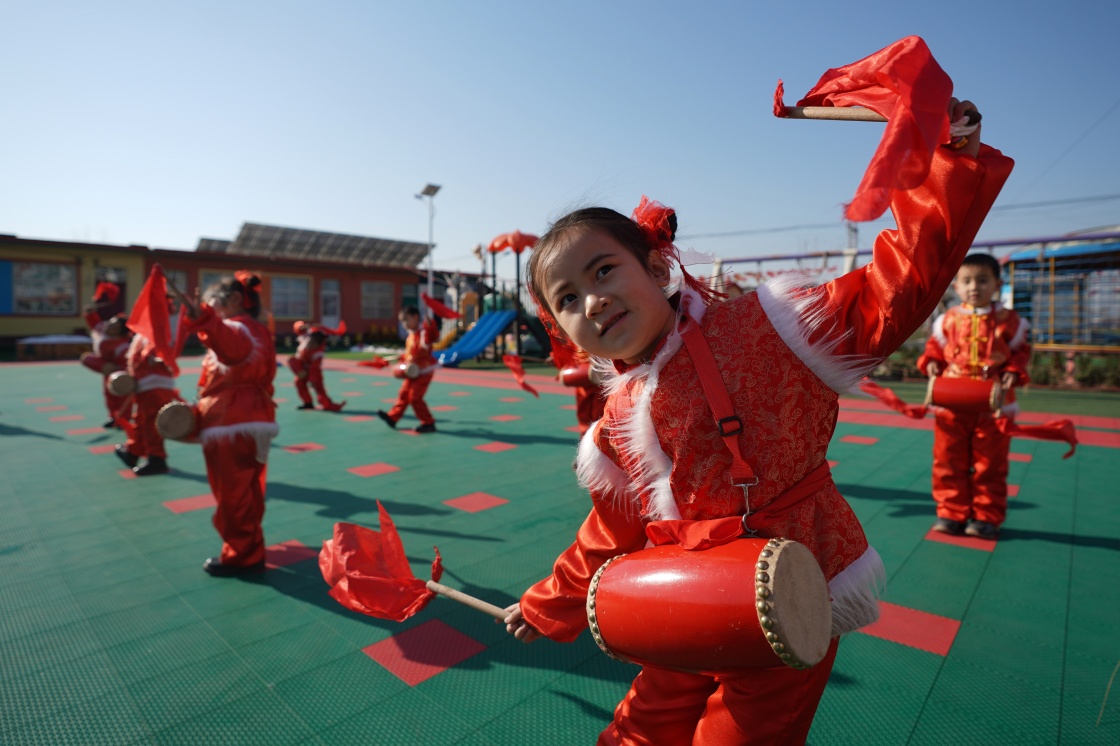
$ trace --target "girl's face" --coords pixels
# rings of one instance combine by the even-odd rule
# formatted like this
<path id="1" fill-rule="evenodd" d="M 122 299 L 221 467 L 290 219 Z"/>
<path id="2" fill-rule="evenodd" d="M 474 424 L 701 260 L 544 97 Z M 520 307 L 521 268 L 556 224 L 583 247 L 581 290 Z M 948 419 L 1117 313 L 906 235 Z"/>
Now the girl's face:
<path id="1" fill-rule="evenodd" d="M 214 296 L 209 299 L 209 304 L 220 318 L 227 319 L 246 312 L 242 306 L 242 295 L 239 291 L 234 291 L 224 300 L 219 297 Z"/>
<path id="2" fill-rule="evenodd" d="M 669 267 L 658 251 L 650 252 L 649 269 L 629 250 L 608 234 L 597 230 L 587 230 L 565 237 L 544 259 L 541 271 L 544 298 L 561 328 L 573 343 L 591 355 L 637 364 L 648 359 L 659 341 L 672 331 L 676 314 L 661 290 L 669 284 Z"/>
<path id="3" fill-rule="evenodd" d="M 420 325 L 420 316 L 418 315 L 402 314 L 399 318 L 400 320 L 407 330 L 412 331 L 416 331 Z"/>

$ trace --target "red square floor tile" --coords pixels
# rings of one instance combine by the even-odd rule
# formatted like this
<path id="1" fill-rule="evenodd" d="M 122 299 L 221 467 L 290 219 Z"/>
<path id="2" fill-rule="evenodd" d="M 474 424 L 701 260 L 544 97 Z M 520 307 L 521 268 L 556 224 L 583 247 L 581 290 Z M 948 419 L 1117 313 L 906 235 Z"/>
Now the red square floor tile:
<path id="1" fill-rule="evenodd" d="M 36 407 L 36 412 L 45 412 L 62 411 L 68 408 L 64 405 L 49 405 L 43 406 Z"/>
<path id="2" fill-rule="evenodd" d="M 344 378 L 340 379 L 342 383 L 351 383 L 356 381 L 358 379 L 351 377 L 347 377 L 349 378 Z"/>
<path id="3" fill-rule="evenodd" d="M 885 602 L 880 602 L 880 620 L 859 630 L 859 632 L 938 655 L 944 656 L 948 654 L 960 626 L 959 621 Z"/>
<path id="4" fill-rule="evenodd" d="M 86 435 L 103 433 L 105 432 L 104 428 L 98 427 L 93 427 L 89 428 L 83 428 L 71 429 L 66 431 L 66 435 Z"/>
<path id="5" fill-rule="evenodd" d="M 137 475 L 130 469 L 123 469 L 118 471 L 118 473 L 122 478 L 127 479 L 136 479 Z"/>
<path id="6" fill-rule="evenodd" d="M 97 455 L 111 453 L 115 450 L 116 446 L 115 444 L 106 444 L 104 445 L 91 446 L 87 448 L 91 454 Z"/>
<path id="7" fill-rule="evenodd" d="M 577 409 L 577 405 L 573 404 L 568 404 L 564 405 L 561 405 L 560 409 L 563 410 L 575 410 Z"/>
<path id="8" fill-rule="evenodd" d="M 523 397 L 503 397 L 499 399 L 500 402 L 509 403 L 519 402 L 523 401 Z"/>
<path id="9" fill-rule="evenodd" d="M 1018 496 L 1020 489 L 1020 485 L 1012 484 L 1007 484 L 1008 493 L 1008 497 L 1011 498 Z"/>
<path id="10" fill-rule="evenodd" d="M 926 540 L 967 548 L 990 552 L 994 551 L 997 541 L 982 539 L 976 537 L 966 536 L 956 536 L 931 530 L 925 536 Z"/>
<path id="11" fill-rule="evenodd" d="M 308 547 L 298 540 L 290 540 L 279 544 L 266 547 L 266 569 L 273 569 L 293 564 L 318 557 L 319 549 Z"/>
<path id="12" fill-rule="evenodd" d="M 495 441 L 484 445 L 475 446 L 475 450 L 478 450 L 490 453 L 496 453 L 508 450 L 514 449 L 518 446 L 512 444 Z"/>
<path id="13" fill-rule="evenodd" d="M 281 397 L 282 398 L 275 398 L 273 399 L 274 403 L 278 404 L 282 404 L 287 403 L 290 399 Z"/>
<path id="14" fill-rule="evenodd" d="M 326 446 L 320 444 L 309 442 L 310 443 L 295 444 L 283 447 L 283 450 L 290 453 L 300 453 L 312 451 L 324 450 Z"/>
<path id="15" fill-rule="evenodd" d="M 518 415 L 506 414 L 489 417 L 489 419 L 493 421 L 504 422 L 514 421 L 522 419 L 522 417 Z"/>
<path id="16" fill-rule="evenodd" d="M 294 382 L 282 382 L 278 384 L 277 383 L 277 387 L 282 387 L 289 388 L 294 387 Z"/>
<path id="17" fill-rule="evenodd" d="M 366 465 L 347 469 L 347 471 L 358 476 L 365 477 L 370 477 L 399 471 L 399 467 L 384 463 L 374 463 Z"/>
<path id="18" fill-rule="evenodd" d="M 445 412 L 454 411 L 458 410 L 458 407 L 451 405 L 438 405 L 430 408 L 432 411 Z"/>
<path id="19" fill-rule="evenodd" d="M 36 398 L 29 398 L 24 400 L 24 404 L 44 404 L 53 402 L 55 400 L 51 397 L 40 397 Z"/>
<path id="20" fill-rule="evenodd" d="M 350 416 L 344 417 L 344 420 L 348 422 L 363 422 L 373 420 L 377 418 L 372 415 L 354 415 Z"/>
<path id="21" fill-rule="evenodd" d="M 348 391 L 347 392 L 343 392 L 342 396 L 352 398 L 364 396 L 362 392 Z"/>
<path id="22" fill-rule="evenodd" d="M 86 416 L 78 414 L 72 414 L 70 415 L 64 415 L 54 416 L 49 418 L 50 422 L 67 422 L 84 420 Z"/>
<path id="23" fill-rule="evenodd" d="M 854 435 L 847 435 L 840 438 L 841 442 L 866 445 L 871 445 L 877 443 L 879 439 L 874 437 Z"/>
<path id="24" fill-rule="evenodd" d="M 1015 462 L 1031 462 L 1034 457 L 1030 454 L 1010 452 L 1008 457 L 1010 461 Z"/>
<path id="25" fill-rule="evenodd" d="M 449 393 L 450 396 L 459 397 L 470 396 L 472 392 L 464 391 L 454 391 Z"/>
<path id="26" fill-rule="evenodd" d="M 202 369 L 199 365 L 195 367 L 191 367 L 183 368 L 179 371 L 181 376 L 186 375 L 193 375 L 202 373 Z"/>
<path id="27" fill-rule="evenodd" d="M 370 386 L 386 386 L 390 385 L 390 381 L 374 381 L 370 383 Z"/>
<path id="28" fill-rule="evenodd" d="M 480 512 L 501 505 L 506 504 L 510 501 L 482 492 L 476 492 L 464 496 L 444 501 L 444 504 L 457 508 L 466 512 L 473 513 Z"/>
<path id="29" fill-rule="evenodd" d="M 835 467 L 839 465 L 840 462 L 833 460 L 828 460 L 827 463 L 830 469 Z"/>
<path id="30" fill-rule="evenodd" d="M 570 432 L 579 433 L 582 431 L 582 427 L 579 425 L 575 425 L 573 426 L 569 426 L 564 428 L 564 430 Z"/>
<path id="31" fill-rule="evenodd" d="M 172 512 L 177 514 L 197 510 L 209 508 L 216 506 L 216 500 L 212 494 L 205 494 L 192 497 L 166 501 L 162 504 Z"/>
<path id="32" fill-rule="evenodd" d="M 381 402 L 384 403 L 392 404 L 396 402 L 397 401 L 396 397 L 391 397 L 393 398 L 385 398 L 381 399 Z"/>
<path id="33" fill-rule="evenodd" d="M 439 620 L 432 620 L 363 649 L 364 653 L 410 686 L 414 686 L 485 650 L 485 645 L 461 633 Z"/>

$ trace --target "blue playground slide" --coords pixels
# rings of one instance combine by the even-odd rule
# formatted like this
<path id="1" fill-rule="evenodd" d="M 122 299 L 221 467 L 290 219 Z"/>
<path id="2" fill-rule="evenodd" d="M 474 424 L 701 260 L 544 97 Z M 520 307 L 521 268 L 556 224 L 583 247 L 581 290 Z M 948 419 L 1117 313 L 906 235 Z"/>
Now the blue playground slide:
<path id="1" fill-rule="evenodd" d="M 438 352 L 437 358 L 439 363 L 446 367 L 456 367 L 460 362 L 475 358 L 505 330 L 513 320 L 516 312 L 512 310 L 490 311 L 482 315 L 472 328 L 467 332 L 453 346 Z"/>

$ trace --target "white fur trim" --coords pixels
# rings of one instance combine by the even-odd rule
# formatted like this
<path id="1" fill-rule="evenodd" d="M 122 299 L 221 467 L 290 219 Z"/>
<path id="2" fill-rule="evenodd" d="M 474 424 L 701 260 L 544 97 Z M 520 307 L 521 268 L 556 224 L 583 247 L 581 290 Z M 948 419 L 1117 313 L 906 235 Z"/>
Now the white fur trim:
<path id="1" fill-rule="evenodd" d="M 946 314 L 941 314 L 934 321 L 932 330 L 932 334 L 939 346 L 943 348 L 947 346 L 948 342 L 944 327 L 946 316 Z"/>
<path id="2" fill-rule="evenodd" d="M 885 570 L 880 557 L 875 549 L 870 546 L 861 556 L 837 575 L 828 584 L 832 607 L 832 637 L 853 631 L 872 623 L 879 618 L 879 598 L 885 585 Z"/>
<path id="3" fill-rule="evenodd" d="M 601 421 L 596 421 L 581 438 L 575 464 L 578 481 L 581 487 L 607 499 L 621 509 L 633 505 L 629 481 L 624 471 L 599 449 L 596 442 L 597 433 L 600 427 Z"/>
<path id="4" fill-rule="evenodd" d="M 802 289 L 802 282 L 796 277 L 777 277 L 757 288 L 759 300 L 769 320 L 781 338 L 800 360 L 823 382 L 837 393 L 847 393 L 877 366 L 880 360 L 856 355 L 835 355 L 835 348 L 852 332 L 838 329 L 837 319 L 820 294 L 812 291 L 796 296 L 796 292 Z M 809 338 L 828 324 L 828 329 L 821 341 L 812 344 Z"/>
<path id="5" fill-rule="evenodd" d="M 151 375 L 137 380 L 136 388 L 137 392 L 146 392 L 151 390 L 164 389 L 174 390 L 176 387 L 175 379 L 167 376 Z"/>
<path id="6" fill-rule="evenodd" d="M 1018 326 L 1015 333 L 1008 342 L 1009 348 L 1014 351 L 1022 346 L 1026 341 L 1030 328 L 1029 322 L 1024 318 L 1020 317 Z"/>
<path id="7" fill-rule="evenodd" d="M 227 440 L 242 435 L 247 435 L 255 439 L 257 451 L 256 458 L 259 463 L 267 463 L 271 442 L 279 433 L 279 425 L 274 422 L 245 422 L 236 424 L 210 427 L 200 430 L 200 439 L 204 445 L 214 441 Z"/>

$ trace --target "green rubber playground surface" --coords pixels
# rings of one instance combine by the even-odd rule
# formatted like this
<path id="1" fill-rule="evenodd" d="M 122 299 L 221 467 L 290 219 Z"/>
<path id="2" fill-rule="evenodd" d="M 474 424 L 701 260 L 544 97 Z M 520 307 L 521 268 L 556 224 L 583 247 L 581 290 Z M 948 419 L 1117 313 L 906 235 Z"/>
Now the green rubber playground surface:
<path id="1" fill-rule="evenodd" d="M 110 450 L 119 433 L 98 428 L 105 416 L 97 378 L 76 363 L 0 364 L 0 744 L 131 744 L 466 744 L 591 745 L 638 669 L 604 657 L 586 634 L 573 644 L 518 643 L 484 615 L 441 597 L 403 624 L 348 613 L 328 596 L 315 559 L 338 520 L 377 527 L 377 499 L 393 516 L 417 577 L 427 578 L 435 544 L 444 558 L 444 583 L 503 607 L 547 572 L 589 509 L 570 469 L 576 442 L 573 396 L 541 376 L 539 400 L 519 390 L 507 371 L 439 371 L 428 394 L 440 432 L 415 436 L 409 415 L 394 432 L 373 416 L 397 390 L 395 378 L 336 359 L 325 375 L 332 397 L 350 401 L 343 413 L 301 412 L 291 385 L 278 386 L 280 433 L 269 462 L 265 532 L 271 569 L 248 579 L 214 579 L 201 572 L 201 562 L 221 547 L 210 522 L 209 489 L 199 446 L 168 443 L 171 475 L 128 479 Z M 1075 414 L 1086 443 L 1067 461 L 1061 444 L 1016 439 L 1009 482 L 1017 489 L 999 542 L 944 542 L 928 537 L 934 514 L 928 491 L 932 430 L 863 402 L 845 401 L 829 456 L 835 477 L 883 558 L 889 575 L 880 624 L 845 638 L 810 735 L 811 744 L 1120 744 L 1120 680 L 1101 709 L 1120 649 L 1120 395 L 1100 395 L 1090 408 L 1049 406 L 1040 422 L 1063 410 Z M 197 373 L 179 378 L 184 395 L 191 396 Z M 277 382 L 290 385 L 291 374 L 281 368 Z"/>

